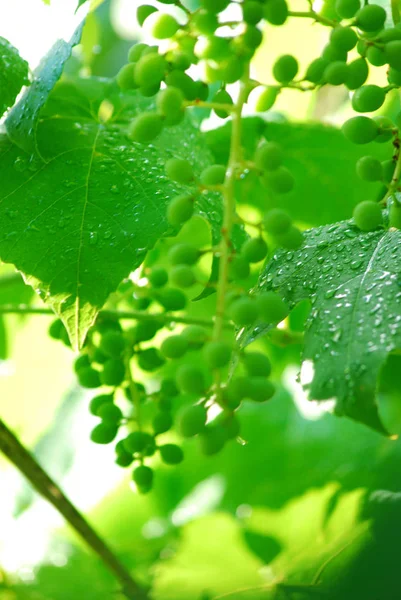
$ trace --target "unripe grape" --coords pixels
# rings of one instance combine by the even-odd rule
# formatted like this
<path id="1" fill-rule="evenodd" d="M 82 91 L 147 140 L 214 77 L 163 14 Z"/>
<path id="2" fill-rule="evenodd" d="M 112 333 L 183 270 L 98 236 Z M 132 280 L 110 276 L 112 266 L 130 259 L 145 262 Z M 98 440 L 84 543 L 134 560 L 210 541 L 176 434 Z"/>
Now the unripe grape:
<path id="1" fill-rule="evenodd" d="M 187 303 L 187 298 L 185 294 L 180 290 L 176 288 L 164 288 L 160 293 L 158 297 L 159 303 L 164 307 L 166 311 L 174 311 L 183 310 Z"/>
<path id="2" fill-rule="evenodd" d="M 347 79 L 348 73 L 348 67 L 344 62 L 336 61 L 329 64 L 326 68 L 324 72 L 324 79 L 327 83 L 335 86 L 344 84 Z"/>
<path id="3" fill-rule="evenodd" d="M 255 105 L 255 110 L 258 112 L 266 112 L 272 108 L 276 100 L 280 90 L 278 87 L 269 86 L 271 87 L 266 87 L 262 88 L 256 100 Z"/>
<path id="4" fill-rule="evenodd" d="M 386 95 L 386 91 L 385 89 L 375 85 L 365 85 L 356 90 L 352 98 L 352 106 L 355 111 L 360 112 L 373 112 L 382 106 L 385 100 Z"/>
<path id="5" fill-rule="evenodd" d="M 160 88 L 160 84 L 152 84 L 154 85 L 146 86 L 141 86 L 137 89 L 141 95 L 145 97 L 152 97 L 156 95 L 159 92 Z M 169 124 L 171 123 L 167 123 L 167 120 L 164 121 L 165 124 Z"/>
<path id="6" fill-rule="evenodd" d="M 191 345 L 193 349 L 200 349 L 205 343 L 209 339 L 209 334 L 207 330 L 203 327 L 199 325 L 190 325 L 184 329 L 181 335 L 185 337 L 190 345 Z"/>
<path id="7" fill-rule="evenodd" d="M 148 16 L 144 24 L 144 27 L 148 33 L 149 33 L 156 39 L 162 40 L 172 38 L 175 34 L 180 26 L 176 19 L 171 15 L 166 13 L 162 13 L 158 11 Z"/>
<path id="8" fill-rule="evenodd" d="M 335 45 L 341 49 L 347 52 L 354 48 L 358 40 L 357 34 L 355 32 L 351 27 L 347 27 L 337 26 L 332 31 L 330 37 L 330 41 Z"/>
<path id="9" fill-rule="evenodd" d="M 397 40 L 401 40 L 401 30 L 398 25 L 397 27 L 393 27 L 387 28 L 383 30 L 379 33 L 375 39 L 375 41 L 376 41 L 380 43 L 386 43 L 388 42 Z"/>
<path id="10" fill-rule="evenodd" d="M 222 81 L 226 83 L 234 83 L 242 77 L 244 73 L 244 64 L 242 60 L 238 57 L 235 56 L 230 58 L 219 66 L 219 70 Z M 203 99 L 207 100 L 207 96 Z"/>
<path id="11" fill-rule="evenodd" d="M 143 453 L 147 451 L 152 450 L 154 446 L 154 438 L 148 433 L 140 431 L 136 431 L 129 434 L 122 442 L 125 449 L 128 453 L 132 454 Z"/>
<path id="12" fill-rule="evenodd" d="M 268 377 L 271 372 L 271 365 L 270 361 L 266 355 L 260 352 L 255 352 L 249 351 L 244 353 L 241 357 L 241 359 L 249 375 L 255 376 L 259 376 Z"/>
<path id="13" fill-rule="evenodd" d="M 214 33 L 218 26 L 218 20 L 217 15 L 213 13 L 205 10 L 199 10 L 191 16 L 191 24 L 197 33 L 204 35 L 210 35 Z"/>
<path id="14" fill-rule="evenodd" d="M 97 416 L 99 416 L 104 422 L 108 422 L 116 424 L 121 420 L 123 416 L 122 412 L 119 407 L 114 404 L 110 402 L 107 402 L 102 404 L 99 408 L 97 412 Z"/>
<path id="15" fill-rule="evenodd" d="M 302 232 L 295 226 L 291 226 L 285 233 L 275 235 L 275 240 L 279 246 L 289 250 L 295 250 L 302 246 L 304 240 Z"/>
<path id="16" fill-rule="evenodd" d="M 272 171 L 276 170 L 280 166 L 282 162 L 283 154 L 281 147 L 277 143 L 273 142 L 268 142 L 261 144 L 257 149 L 255 153 L 255 162 L 258 167 L 263 170 Z"/>
<path id="17" fill-rule="evenodd" d="M 142 320 L 137 323 L 135 327 L 132 331 L 132 343 L 135 344 L 145 341 L 151 340 L 156 334 L 158 330 L 162 327 L 162 323 L 156 319 L 152 320 Z M 164 278 L 164 275 L 161 275 L 158 280 L 158 284 L 162 282 Z M 158 288 L 165 286 L 163 285 L 154 286 Z M 156 269 L 154 271 L 156 274 Z"/>
<path id="18" fill-rule="evenodd" d="M 357 27 L 365 32 L 374 32 L 382 29 L 385 23 L 386 19 L 386 13 L 385 9 L 378 5 L 374 4 L 369 4 L 371 5 L 366 5 L 360 9 L 358 11 L 355 15 Z"/>
<path id="19" fill-rule="evenodd" d="M 364 156 L 359 159 L 356 165 L 356 171 L 359 177 L 363 180 L 372 182 L 381 180 L 383 176 L 383 171 L 381 162 L 377 159 L 373 157 L 369 156 Z"/>
<path id="20" fill-rule="evenodd" d="M 332 43 L 328 43 L 324 48 L 322 52 L 322 58 L 329 62 L 339 61 L 346 62 L 347 60 L 347 52 L 341 49 L 337 46 Z"/>
<path id="21" fill-rule="evenodd" d="M 48 331 L 49 336 L 53 339 L 56 340 L 62 340 L 65 335 L 66 331 L 64 325 L 60 319 L 55 319 L 50 325 Z"/>
<path id="22" fill-rule="evenodd" d="M 245 31 L 241 37 L 241 40 L 247 49 L 248 48 L 253 53 L 261 44 L 263 40 L 263 34 L 261 30 L 254 26 L 248 25 L 245 30 Z"/>
<path id="23" fill-rule="evenodd" d="M 109 404 L 113 402 L 113 395 L 111 394 L 103 394 L 101 395 L 95 396 L 91 401 L 89 405 L 89 409 L 90 413 L 96 416 L 98 416 L 98 412 L 101 407 L 106 404 Z"/>
<path id="24" fill-rule="evenodd" d="M 127 467 L 131 465 L 133 463 L 134 459 L 131 455 L 125 452 L 120 452 L 117 456 L 115 460 L 115 462 L 118 466 L 123 467 Z"/>
<path id="25" fill-rule="evenodd" d="M 376 202 L 370 201 L 364 201 L 357 204 L 353 212 L 353 216 L 356 226 L 363 231 L 372 231 L 378 228 L 382 223 L 382 214 L 380 206 Z"/>
<path id="26" fill-rule="evenodd" d="M 102 422 L 96 426 L 95 426 L 91 433 L 90 438 L 94 443 L 103 444 L 107 444 L 112 442 L 115 438 L 118 432 L 118 426 L 111 422 Z"/>
<path id="27" fill-rule="evenodd" d="M 395 40 L 388 42 L 385 46 L 385 54 L 390 67 L 399 71 L 401 71 L 401 40 Z"/>
<path id="28" fill-rule="evenodd" d="M 171 247 L 168 252 L 168 256 L 169 262 L 173 265 L 182 264 L 193 265 L 199 260 L 200 256 L 200 251 L 195 247 L 185 243 L 178 243 Z"/>
<path id="29" fill-rule="evenodd" d="M 128 54 L 128 61 L 134 63 L 138 61 L 142 55 L 144 51 L 148 48 L 148 45 L 143 43 L 136 43 L 129 49 Z M 150 6 L 146 7 L 153 10 L 151 11 L 154 12 L 157 10 L 154 7 Z M 142 8 L 146 8 L 145 4 Z"/>
<path id="30" fill-rule="evenodd" d="M 74 362 L 74 373 L 78 373 L 79 370 L 83 368 L 90 367 L 91 365 L 91 361 L 87 353 L 83 354 L 81 354 Z"/>
<path id="31" fill-rule="evenodd" d="M 196 278 L 194 273 L 192 269 L 187 265 L 175 265 L 170 272 L 170 277 L 172 284 L 173 284 L 180 288 L 188 288 L 192 286 L 196 283 Z"/>
<path id="32" fill-rule="evenodd" d="M 200 59 L 216 61 L 218 63 L 230 58 L 230 48 L 228 39 L 215 36 L 200 36 L 195 44 L 194 53 Z"/>
<path id="33" fill-rule="evenodd" d="M 296 59 L 291 55 L 283 55 L 277 59 L 273 67 L 273 75 L 277 82 L 285 84 L 289 83 L 296 75 L 298 71 L 298 63 Z"/>
<path id="34" fill-rule="evenodd" d="M 200 3 L 201 7 L 210 12 L 217 14 L 223 11 L 229 5 L 230 1 L 231 0 L 201 0 Z"/>
<path id="35" fill-rule="evenodd" d="M 142 53 L 142 55 L 134 67 L 134 77 L 135 83 L 139 86 L 147 86 L 160 84 L 164 77 L 166 69 L 166 61 L 162 56 L 154 52 L 147 54 Z"/>
<path id="36" fill-rule="evenodd" d="M 148 16 L 157 11 L 157 10 L 154 6 L 148 5 L 145 4 L 138 7 L 136 12 L 136 16 L 138 23 L 141 28 Z"/>
<path id="37" fill-rule="evenodd" d="M 289 315 L 289 308 L 286 302 L 277 294 L 273 292 L 265 292 L 256 297 L 256 302 L 260 317 L 264 322 L 269 323 L 276 324 L 284 320 Z"/>
<path id="38" fill-rule="evenodd" d="M 170 430 L 173 424 L 173 420 L 171 414 L 167 411 L 163 410 L 157 412 L 153 418 L 152 423 L 153 430 L 156 436 L 166 432 Z"/>
<path id="39" fill-rule="evenodd" d="M 288 231 L 292 223 L 290 215 L 285 211 L 281 209 L 270 209 L 266 214 L 264 218 L 264 225 L 267 232 L 273 235 L 282 234 Z"/>
<path id="40" fill-rule="evenodd" d="M 179 393 L 179 391 L 174 380 L 175 379 L 167 378 L 166 379 L 162 379 L 160 387 L 160 394 L 163 396 L 171 398 L 176 397 Z"/>
<path id="41" fill-rule="evenodd" d="M 374 120 L 364 116 L 358 116 L 350 119 L 345 122 L 342 127 L 343 135 L 351 142 L 357 144 L 365 144 L 371 142 L 377 137 L 379 129 Z"/>
<path id="42" fill-rule="evenodd" d="M 223 104 L 227 104 L 232 105 L 233 101 L 229 93 L 225 89 L 224 88 L 216 93 L 212 99 L 213 103 Z M 226 110 L 214 109 L 215 114 L 220 118 L 225 119 L 230 115 Z"/>
<path id="43" fill-rule="evenodd" d="M 185 337 L 180 335 L 173 335 L 166 338 L 162 343 L 160 349 L 162 355 L 166 358 L 172 359 L 176 359 L 182 357 L 186 352 L 188 348 L 188 343 Z"/>
<path id="44" fill-rule="evenodd" d="M 134 66 L 131 62 L 121 67 L 116 77 L 116 80 L 118 85 L 121 90 L 126 91 L 135 89 L 138 87 L 134 80 Z"/>
<path id="45" fill-rule="evenodd" d="M 336 0 L 335 5 L 335 10 L 340 17 L 344 19 L 349 19 L 353 17 L 357 12 L 360 8 L 360 0 Z"/>
<path id="46" fill-rule="evenodd" d="M 102 371 L 100 377 L 102 384 L 112 386 L 119 386 L 124 381 L 125 375 L 125 366 L 123 361 L 119 359 L 109 359 L 104 363 Z"/>
<path id="47" fill-rule="evenodd" d="M 229 364 L 232 354 L 232 345 L 226 342 L 222 341 L 211 341 L 206 344 L 203 349 L 203 356 L 207 365 L 212 369 L 216 369 L 224 367 Z"/>
<path id="48" fill-rule="evenodd" d="M 153 141 L 161 132 L 163 128 L 163 122 L 160 116 L 152 112 L 144 112 L 134 119 L 129 126 L 128 136 L 132 141 L 145 144 Z"/>
<path id="49" fill-rule="evenodd" d="M 160 456 L 163 462 L 170 465 L 175 465 L 180 463 L 184 460 L 184 455 L 182 449 L 178 446 L 174 444 L 166 444 L 159 447 Z"/>
<path id="50" fill-rule="evenodd" d="M 196 405 L 192 406 L 187 406 L 180 410 L 177 418 L 178 424 L 178 429 L 181 435 L 186 438 L 193 437 L 201 432 L 205 428 L 207 417 L 207 411 L 203 405 Z"/>
<path id="51" fill-rule="evenodd" d="M 155 288 L 161 288 L 167 283 L 168 279 L 168 275 L 167 270 L 162 267 L 154 267 L 148 276 L 149 283 Z"/>
<path id="52" fill-rule="evenodd" d="M 395 70 L 397 69 L 390 68 L 387 73 L 388 81 L 391 84 L 395 85 L 399 87 L 401 86 L 401 71 Z"/>
<path id="53" fill-rule="evenodd" d="M 206 387 L 204 376 L 201 369 L 194 365 L 182 365 L 177 369 L 176 382 L 179 390 L 183 393 L 200 396 L 204 394 Z"/>
<path id="54" fill-rule="evenodd" d="M 256 319 L 258 315 L 258 309 L 256 303 L 252 298 L 243 297 L 234 301 L 229 308 L 229 315 L 230 317 L 236 325 L 241 326 L 252 325 Z"/>
<path id="55" fill-rule="evenodd" d="M 275 392 L 275 387 L 269 380 L 264 377 L 258 376 L 251 376 L 250 379 L 250 384 L 247 397 L 252 400 L 258 402 L 264 402 L 271 399 Z"/>
<path id="56" fill-rule="evenodd" d="M 304 79 L 313 83 L 317 84 L 322 81 L 325 70 L 329 63 L 326 59 L 320 57 L 313 60 L 309 65 L 305 74 Z"/>
<path id="57" fill-rule="evenodd" d="M 143 370 L 147 372 L 152 372 L 156 370 L 161 367 L 166 362 L 160 353 L 156 348 L 153 347 L 142 350 L 138 353 L 138 366 Z"/>
<path id="58" fill-rule="evenodd" d="M 191 67 L 193 61 L 193 57 L 189 54 L 179 50 L 171 49 L 166 55 L 167 62 L 170 64 L 173 69 L 176 69 L 181 71 L 185 71 Z"/>
<path id="59" fill-rule="evenodd" d="M 202 453 L 208 456 L 214 455 L 215 454 L 222 450 L 227 439 L 227 435 L 223 427 L 216 425 L 210 425 L 205 427 L 201 433 L 199 439 Z"/>
<path id="60" fill-rule="evenodd" d="M 263 5 L 256 0 L 248 0 L 242 5 L 242 9 L 243 21 L 251 25 L 257 25 L 263 17 Z"/>
<path id="61" fill-rule="evenodd" d="M 264 6 L 264 19 L 273 25 L 279 26 L 284 24 L 288 17 L 289 12 L 287 2 L 284 0 L 269 0 Z"/>
<path id="62" fill-rule="evenodd" d="M 168 87 L 173 87 L 179 89 L 187 100 L 191 101 L 195 99 L 197 92 L 197 88 L 195 83 L 191 77 L 187 74 L 177 69 L 172 71 L 166 76 L 165 81 Z"/>
<path id="63" fill-rule="evenodd" d="M 251 263 L 255 263 L 259 262 L 265 258 L 267 254 L 268 250 L 267 244 L 262 237 L 248 239 L 242 246 L 241 250 L 241 254 L 247 261 Z"/>
<path id="64" fill-rule="evenodd" d="M 390 205 L 389 212 L 389 223 L 390 227 L 394 227 L 398 229 L 401 229 L 401 207 L 397 200 L 395 199 L 394 198 Z"/>
<path id="65" fill-rule="evenodd" d="M 144 465 L 140 465 L 134 469 L 133 474 L 133 479 L 137 487 L 139 492 L 143 494 L 148 493 L 152 489 L 153 483 L 153 471 L 151 468 Z"/>
<path id="66" fill-rule="evenodd" d="M 170 158 L 165 164 L 165 171 L 167 176 L 174 181 L 183 184 L 187 184 L 193 181 L 194 177 L 193 170 L 191 165 L 188 160 L 176 158 Z"/>
<path id="67" fill-rule="evenodd" d="M 345 84 L 349 90 L 354 90 L 362 86 L 365 82 L 368 76 L 369 72 L 369 68 L 365 59 L 363 58 L 358 58 L 347 65 L 348 72 L 347 73 L 347 77 L 345 81 Z"/>
<path id="68" fill-rule="evenodd" d="M 217 425 L 222 427 L 225 433 L 227 440 L 234 439 L 239 436 L 240 432 L 240 423 L 238 419 L 233 414 L 229 414 L 222 413 L 214 421 Z"/>
<path id="69" fill-rule="evenodd" d="M 108 356 L 117 358 L 121 355 L 125 348 L 125 341 L 124 337 L 121 332 L 117 331 L 110 330 L 105 333 L 101 338 L 100 344 L 100 348 L 103 353 Z"/>
<path id="70" fill-rule="evenodd" d="M 282 166 L 272 172 L 267 173 L 265 177 L 265 181 L 269 187 L 270 187 L 277 193 L 282 194 L 290 192 L 293 188 L 295 184 L 294 178 L 291 172 L 286 168 L 286 167 Z"/>
<path id="71" fill-rule="evenodd" d="M 366 53 L 366 57 L 370 64 L 374 66 L 382 66 L 388 62 L 384 49 L 373 46 L 368 46 Z"/>
<path id="72" fill-rule="evenodd" d="M 215 164 L 210 166 L 203 170 L 200 176 L 200 180 L 201 184 L 207 186 L 220 185 L 224 183 L 226 172 L 226 167 L 222 165 Z"/>
<path id="73" fill-rule="evenodd" d="M 175 87 L 169 86 L 159 92 L 156 99 L 156 105 L 159 113 L 165 117 L 168 124 L 174 124 L 183 118 L 184 114 L 183 105 L 185 99 L 182 91 Z M 171 123 L 173 119 L 174 123 Z"/>
<path id="74" fill-rule="evenodd" d="M 90 367 L 85 367 L 77 370 L 77 376 L 80 386 L 87 388 L 92 389 L 100 387 L 101 383 L 100 379 L 99 372 L 94 369 Z"/>
<path id="75" fill-rule="evenodd" d="M 250 272 L 249 261 L 245 260 L 243 256 L 234 256 L 229 265 L 229 271 L 231 280 L 240 280 L 245 279 L 250 276 Z"/>
<path id="76" fill-rule="evenodd" d="M 379 133 L 375 140 L 376 143 L 384 143 L 392 139 L 393 135 L 394 135 L 395 125 L 392 120 L 388 117 L 381 115 L 377 115 L 373 119 L 377 124 L 379 128 Z"/>
<path id="77" fill-rule="evenodd" d="M 169 204 L 167 210 L 167 219 L 170 224 L 175 227 L 181 225 L 187 221 L 192 217 L 194 210 L 194 196 L 191 194 L 182 194 L 172 199 Z"/>
<path id="78" fill-rule="evenodd" d="M 242 400 L 246 398 L 248 393 L 249 382 L 249 378 L 244 376 L 238 376 L 230 380 L 225 391 L 224 396 L 224 401 L 226 406 L 231 409 L 234 410 L 240 406 Z"/>

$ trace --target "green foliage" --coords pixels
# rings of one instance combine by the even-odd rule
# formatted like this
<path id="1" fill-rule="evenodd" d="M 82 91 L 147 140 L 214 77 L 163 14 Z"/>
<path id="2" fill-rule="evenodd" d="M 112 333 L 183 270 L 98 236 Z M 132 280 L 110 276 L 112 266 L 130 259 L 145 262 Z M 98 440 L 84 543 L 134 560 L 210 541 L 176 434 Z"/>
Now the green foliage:
<path id="1" fill-rule="evenodd" d="M 15 100 L 23 85 L 29 84 L 28 75 L 28 63 L 20 57 L 18 50 L 11 45 L 6 39 L 0 36 L 0 116 L 2 116 L 6 110 L 14 104 Z"/>

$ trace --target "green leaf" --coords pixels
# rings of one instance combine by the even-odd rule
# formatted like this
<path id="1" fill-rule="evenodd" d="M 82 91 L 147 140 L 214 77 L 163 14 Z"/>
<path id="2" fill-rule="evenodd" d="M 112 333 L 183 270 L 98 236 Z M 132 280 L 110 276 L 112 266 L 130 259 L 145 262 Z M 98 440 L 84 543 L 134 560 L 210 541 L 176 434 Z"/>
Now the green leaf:
<path id="1" fill-rule="evenodd" d="M 280 294 L 292 307 L 307 297 L 312 305 L 305 335 L 303 360 L 310 372 L 310 382 L 304 381 L 304 386 L 308 389 L 310 399 L 321 400 L 336 398 L 336 412 L 362 422 L 382 433 L 386 433 L 379 417 L 376 401 L 377 378 L 388 354 L 401 346 L 401 231 L 393 229 L 362 233 L 354 226 L 352 220 L 306 231 L 303 248 L 293 252 L 278 250 L 262 273 L 256 292 L 273 290 Z"/>
<path id="2" fill-rule="evenodd" d="M 10 112 L 6 120 L 6 127 L 10 139 L 21 148 L 27 152 L 35 153 L 39 152 L 36 138 L 39 115 L 51 92 L 61 75 L 66 62 L 71 55 L 72 49 L 80 40 L 84 23 L 83 21 L 75 31 L 70 41 L 58 40 L 41 62 L 35 71 L 33 81 L 18 103 Z"/>
<path id="3" fill-rule="evenodd" d="M 28 75 L 28 64 L 19 54 L 18 50 L 13 46 L 4 38 L 0 36 L 0 118 L 6 110 L 14 104 L 15 100 L 23 85 L 29 84 Z"/>
<path id="4" fill-rule="evenodd" d="M 284 163 L 295 177 L 295 186 L 292 192 L 282 195 L 275 194 L 263 187 L 255 174 L 251 173 L 242 182 L 238 193 L 239 201 L 257 206 L 264 212 L 266 208 L 279 207 L 288 211 L 294 220 L 313 226 L 321 225 L 348 218 L 355 204 L 367 198 L 375 198 L 380 192 L 381 184 L 374 184 L 360 180 L 356 174 L 355 165 L 360 157 L 367 154 L 382 160 L 389 159 L 391 152 L 386 144 L 371 143 L 361 148 L 346 140 L 341 131 L 335 127 L 314 123 L 288 123 L 264 122 L 258 117 L 244 119 L 243 138 L 247 159 L 251 160 L 258 143 L 264 139 L 277 142 L 283 149 Z M 218 162 L 225 163 L 228 159 L 231 124 L 229 123 L 222 127 L 207 133 L 208 144 Z"/>
<path id="5" fill-rule="evenodd" d="M 3 261 L 12 263 L 25 274 L 26 281 L 33 286 L 63 320 L 75 346 L 82 344 L 88 329 L 108 296 L 129 273 L 141 263 L 146 252 L 160 237 L 176 233 L 167 223 L 166 210 L 170 198 L 185 188 L 170 181 L 164 176 L 164 162 L 172 156 L 179 156 L 191 162 L 197 175 L 211 161 L 208 150 L 204 147 L 202 137 L 188 121 L 178 127 L 166 129 L 154 146 L 135 145 L 126 138 L 126 128 L 132 117 L 149 105 L 149 101 L 133 94 L 118 96 L 112 83 L 107 80 L 78 80 L 59 84 L 47 105 L 36 131 L 37 146 L 45 162 L 33 161 L 4 138 L 0 145 L 0 166 L 5 180 L 1 190 L 0 220 L 9 224 L 0 236 L 0 256 Z M 219 194 L 201 195 L 197 204 L 197 212 L 210 222 L 214 243 L 219 239 L 221 226 L 221 204 Z M 98 115 L 103 113 L 103 99 L 108 96 L 115 105 L 115 117 L 105 124 Z"/>

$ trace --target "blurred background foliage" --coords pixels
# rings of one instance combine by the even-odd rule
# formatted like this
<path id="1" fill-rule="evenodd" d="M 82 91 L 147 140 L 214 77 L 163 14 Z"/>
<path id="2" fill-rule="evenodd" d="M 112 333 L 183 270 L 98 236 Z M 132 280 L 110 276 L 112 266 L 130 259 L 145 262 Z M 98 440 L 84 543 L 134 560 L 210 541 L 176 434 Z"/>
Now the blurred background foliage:
<path id="1" fill-rule="evenodd" d="M 140 580 L 151 585 L 154 600 L 205 600 L 217 598 L 302 600 L 306 598 L 393 600 L 401 598 L 400 537 L 401 442 L 384 438 L 358 424 L 326 414 L 307 401 L 297 379 L 301 346 L 275 347 L 263 339 L 258 341 L 272 357 L 279 391 L 268 405 L 247 405 L 240 411 L 242 444 L 232 443 L 219 455 L 205 459 L 191 440 L 184 443 L 185 461 L 175 468 L 158 465 L 154 492 L 144 497 L 131 492 L 128 475 L 114 464 L 113 449 L 96 447 L 88 440 L 93 418 L 86 409 L 91 395 L 77 386 L 72 371 L 73 353 L 45 335 L 51 318 L 3 315 L 0 319 L 0 387 L 1 417 L 13 429 Z M 304 228 L 347 218 L 357 202 L 365 199 L 367 184 L 355 180 L 354 163 L 361 154 L 335 128 L 350 113 L 347 97 L 343 89 L 325 88 L 313 96 L 286 89 L 271 112 L 256 118 L 249 111 L 244 138 L 249 155 L 260 138 L 279 139 L 297 181 L 296 189 L 282 200 L 293 218 Z M 112 577 L 4 458 L 0 457 L 0 600 L 101 600 L 122 598 Z M 138 38 L 134 3 L 129 0 L 106 0 L 88 17 L 81 45 L 66 66 L 65 77 L 76 72 L 113 77 L 125 60 L 127 50 Z M 270 27 L 253 63 L 256 77 L 268 83 L 272 78 L 267 68 L 279 54 L 293 52 L 305 67 L 326 42 L 327 30 L 300 18 L 279 29 Z M 401 433 L 401 356 L 389 356 L 379 384 L 381 411 L 392 433 Z M 0 304 L 38 304 L 32 292 L 9 266 L 0 264 Z M 209 146 L 217 161 L 225 161 L 230 126 L 215 118 L 204 121 Z M 250 221 L 273 200 L 265 197 L 246 182 L 239 191 L 242 212 Z M 76 2 L 53 0 L 48 8 L 39 1 L 26 0 L 46 26 L 66 9 L 72 24 Z M 23 0 L 15 0 L 15 7 L 6 14 L 6 0 L 0 0 L 1 34 L 19 47 L 14 10 L 25 8 Z M 300 331 L 309 306 L 301 305 L 290 316 L 291 329 Z M 192 315 L 209 316 L 211 299 L 207 298 L 191 305 Z M 34 67 L 35 34 L 31 34 L 23 49 Z M 206 223 L 197 223 L 196 232 L 207 244 L 210 236 Z M 171 240 L 165 240 L 151 253 L 148 262 L 164 253 Z M 398 99 L 386 104 L 381 113 L 391 115 L 400 108 Z M 384 157 L 383 145 L 374 145 L 367 151 Z M 305 8 L 302 0 L 289 3 L 294 10 Z M 190 237 L 194 232 L 184 230 L 179 235 Z M 381 81 L 373 68 L 372 81 Z"/>

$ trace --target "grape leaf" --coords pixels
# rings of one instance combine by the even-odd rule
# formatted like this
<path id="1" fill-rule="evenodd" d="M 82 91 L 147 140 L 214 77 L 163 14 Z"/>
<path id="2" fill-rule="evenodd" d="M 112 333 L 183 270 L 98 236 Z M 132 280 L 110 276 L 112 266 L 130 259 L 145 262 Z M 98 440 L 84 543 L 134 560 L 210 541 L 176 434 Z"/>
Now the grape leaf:
<path id="1" fill-rule="evenodd" d="M 17 49 L 13 46 L 4 38 L 0 36 L 0 118 L 6 110 L 14 104 L 15 100 L 23 85 L 29 84 L 28 75 L 28 64 L 19 54 Z"/>
<path id="2" fill-rule="evenodd" d="M 166 219 L 166 208 L 172 196 L 188 188 L 175 184 L 164 176 L 164 162 L 173 155 L 190 160 L 197 174 L 212 161 L 200 135 L 188 121 L 177 127 L 167 129 L 152 147 L 131 143 L 126 136 L 126 128 L 132 117 L 149 105 L 149 100 L 140 98 L 136 94 L 118 95 L 111 81 L 95 80 L 60 81 L 42 114 L 36 130 L 36 142 L 44 162 L 33 160 L 3 137 L 0 146 L 0 166 L 5 180 L 0 193 L 0 222 L 8 224 L 0 233 L 0 256 L 3 261 L 13 263 L 25 276 L 26 281 L 32 285 L 62 319 L 75 346 L 80 346 L 98 311 L 123 278 L 140 264 L 146 252 L 161 236 L 175 234 Z M 213 193 L 201 196 L 197 204 L 197 212 L 210 222 L 214 243 L 219 239 L 221 224 L 221 204 L 219 194 Z M 114 104 L 115 116 L 105 123 L 101 120 L 103 101 L 107 96 Z"/>
<path id="3" fill-rule="evenodd" d="M 311 301 L 312 307 L 306 327 L 303 358 L 313 371 L 311 382 L 303 382 L 311 399 L 319 400 L 336 399 L 335 410 L 338 415 L 347 415 L 370 426 L 382 433 L 387 433 L 379 417 L 376 399 L 377 376 L 388 354 L 401 346 L 401 231 L 393 229 L 362 233 L 355 227 L 352 220 L 305 231 L 305 244 L 295 252 L 278 250 L 263 271 L 256 292 L 273 290 L 280 294 L 292 307 L 306 297 Z M 263 325 L 255 331 L 264 330 Z"/>
<path id="4" fill-rule="evenodd" d="M 27 152 L 38 153 L 36 133 L 39 115 L 51 92 L 61 75 L 66 62 L 71 55 L 72 49 L 80 40 L 84 24 L 84 20 L 76 29 L 70 41 L 58 40 L 42 60 L 34 73 L 33 81 L 20 100 L 10 112 L 6 120 L 6 127 L 10 139 L 21 148 Z"/>

